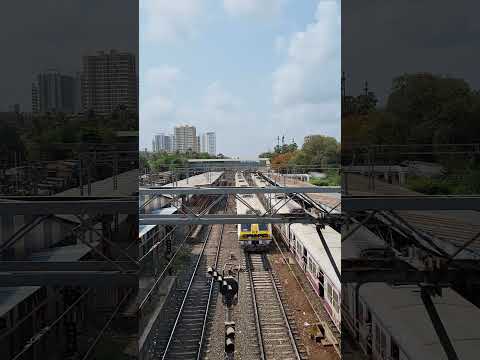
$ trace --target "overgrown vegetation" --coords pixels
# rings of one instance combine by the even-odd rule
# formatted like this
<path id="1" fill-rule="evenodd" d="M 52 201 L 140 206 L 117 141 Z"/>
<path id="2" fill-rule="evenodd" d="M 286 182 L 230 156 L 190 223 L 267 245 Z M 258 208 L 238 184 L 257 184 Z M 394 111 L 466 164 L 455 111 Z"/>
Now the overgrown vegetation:
<path id="1" fill-rule="evenodd" d="M 273 152 L 260 153 L 259 157 L 265 157 L 270 158 L 273 169 L 283 170 L 289 167 L 302 167 L 303 171 L 317 170 L 324 168 L 338 166 L 340 155 L 340 145 L 335 138 L 321 135 L 311 135 L 299 150 L 296 143 L 280 146 L 276 146 Z"/>
<path id="2" fill-rule="evenodd" d="M 54 146 L 61 144 L 87 144 L 91 143 L 102 144 L 117 142 L 116 131 L 138 131 L 138 115 L 124 110 L 120 109 L 108 116 L 98 116 L 93 113 L 86 115 L 70 115 L 62 113 L 35 114 L 31 119 L 23 114 L 16 114 L 17 119 L 13 123 L 9 113 L 0 119 L 0 145 L 0 149 L 2 153 L 0 160 L 9 161 L 7 166 L 13 166 L 12 154 L 16 153 L 16 162 L 44 159 L 47 155 L 48 159 L 65 158 L 65 153 L 72 149 L 67 146 L 63 146 L 64 152 Z"/>
<path id="3" fill-rule="evenodd" d="M 322 178 L 316 177 L 311 177 L 310 179 L 310 183 L 317 186 L 339 186 L 341 182 L 341 177 L 338 171 L 334 170 L 330 170 L 326 172 L 326 177 Z"/>
<path id="4" fill-rule="evenodd" d="M 346 96 L 342 103 L 342 143 L 343 147 L 342 160 L 346 165 L 358 160 L 359 156 L 349 151 L 352 145 L 401 145 L 403 150 L 393 150 L 389 153 L 375 154 L 375 163 L 397 164 L 404 160 L 411 160 L 431 162 L 442 165 L 446 171 L 442 177 L 409 176 L 406 186 L 412 190 L 427 194 L 465 194 L 478 193 L 480 189 L 480 157 L 470 150 L 465 152 L 456 150 L 451 152 L 448 144 L 480 144 L 480 92 L 471 88 L 465 80 L 444 76 L 439 76 L 427 73 L 402 74 L 393 80 L 391 91 L 384 106 L 378 107 L 375 95 L 371 92 L 358 96 Z"/>
<path id="5" fill-rule="evenodd" d="M 176 153 L 158 152 L 144 152 L 144 151 L 140 153 L 140 167 L 143 171 L 147 170 L 147 172 L 160 172 L 172 170 L 179 167 L 186 167 L 188 164 L 188 159 L 210 159 L 225 158 L 225 156 L 221 154 L 214 156 L 210 155 L 207 153 L 199 153 L 191 152 L 186 154 L 177 152 Z"/>

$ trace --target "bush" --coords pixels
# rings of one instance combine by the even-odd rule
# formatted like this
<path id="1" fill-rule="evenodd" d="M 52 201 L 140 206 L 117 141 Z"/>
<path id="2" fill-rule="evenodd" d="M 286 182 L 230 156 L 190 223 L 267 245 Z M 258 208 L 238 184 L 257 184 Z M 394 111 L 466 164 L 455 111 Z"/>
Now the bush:
<path id="1" fill-rule="evenodd" d="M 331 171 L 327 172 L 327 176 L 325 178 L 321 178 L 311 177 L 309 182 L 313 185 L 320 186 L 339 186 L 341 181 L 341 178 L 339 173 L 335 171 Z"/>
<path id="2" fill-rule="evenodd" d="M 420 193 L 428 195 L 448 195 L 464 193 L 464 187 L 462 183 L 457 179 L 452 177 L 446 177 L 438 178 L 416 177 L 409 177 L 407 180 L 407 188 Z"/>

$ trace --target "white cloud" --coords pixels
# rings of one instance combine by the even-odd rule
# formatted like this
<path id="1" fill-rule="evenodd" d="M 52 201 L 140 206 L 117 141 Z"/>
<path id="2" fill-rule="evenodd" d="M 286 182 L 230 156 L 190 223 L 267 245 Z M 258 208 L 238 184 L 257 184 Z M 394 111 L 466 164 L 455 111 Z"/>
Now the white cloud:
<path id="1" fill-rule="evenodd" d="M 140 5 L 141 16 L 145 16 L 145 35 L 148 40 L 169 41 L 173 41 L 180 37 L 190 37 L 194 32 L 199 18 L 202 13 L 203 0 L 141 0 Z"/>
<path id="2" fill-rule="evenodd" d="M 180 69 L 176 67 L 168 65 L 163 65 L 149 68 L 145 71 L 144 79 L 142 79 L 142 84 L 149 90 L 153 92 L 171 92 L 173 89 L 176 82 L 182 77 L 182 73 Z"/>
<path id="3" fill-rule="evenodd" d="M 264 139 L 265 129 L 269 130 L 270 123 L 259 121 L 259 115 L 249 109 L 245 104 L 244 99 L 226 89 L 220 82 L 212 82 L 206 88 L 198 106 L 193 105 L 188 107 L 179 108 L 176 112 L 176 119 L 180 122 L 188 122 L 197 127 L 197 132 L 210 131 L 215 131 L 217 136 L 217 151 L 229 156 L 255 156 L 266 148 Z"/>
<path id="4" fill-rule="evenodd" d="M 242 103 L 241 100 L 224 89 L 222 85 L 218 82 L 213 82 L 207 87 L 203 102 L 206 108 L 211 111 L 220 111 L 225 112 L 238 110 Z"/>
<path id="5" fill-rule="evenodd" d="M 278 14 L 281 9 L 282 4 L 284 0 L 223 0 L 224 9 L 228 14 L 236 16 L 250 15 L 269 16 L 273 15 Z"/>
<path id="6" fill-rule="evenodd" d="M 153 95 L 142 101 L 140 105 L 140 125 L 141 129 L 140 134 L 140 148 L 142 149 L 146 147 L 150 148 L 151 144 L 152 136 L 165 127 L 167 123 L 171 121 L 174 108 L 174 104 L 172 100 L 165 96 L 159 95 Z"/>
<path id="7" fill-rule="evenodd" d="M 179 68 L 168 65 L 159 65 L 159 66 L 148 68 L 142 77 L 141 82 L 142 85 L 140 89 L 141 94 L 140 113 L 141 130 L 140 135 L 140 140 L 141 148 L 150 147 L 151 136 L 162 129 L 168 129 L 175 116 L 176 105 L 174 100 L 178 82 L 183 76 L 183 72 Z"/>
<path id="8" fill-rule="evenodd" d="M 316 132 L 327 132 L 331 135 L 339 136 L 340 130 L 340 75 L 341 71 L 340 42 L 340 1 L 328 0 L 319 2 L 316 12 L 314 22 L 308 25 L 304 31 L 296 33 L 290 38 L 287 48 L 287 60 L 274 72 L 272 89 L 275 112 L 274 118 L 292 122 L 301 123 L 307 128 L 316 127 Z M 326 108 L 330 109 L 327 113 Z"/>

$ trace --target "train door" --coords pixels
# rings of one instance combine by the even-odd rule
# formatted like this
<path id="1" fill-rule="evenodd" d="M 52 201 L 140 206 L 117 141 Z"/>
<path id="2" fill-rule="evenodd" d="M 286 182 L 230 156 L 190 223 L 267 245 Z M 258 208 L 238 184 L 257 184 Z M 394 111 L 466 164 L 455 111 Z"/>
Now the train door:
<path id="1" fill-rule="evenodd" d="M 324 275 L 322 271 L 320 269 L 317 276 L 318 280 L 318 293 L 321 298 L 324 299 Z"/>
<path id="2" fill-rule="evenodd" d="M 303 247 L 302 262 L 303 271 L 306 272 L 307 270 L 307 258 L 308 254 L 307 251 L 305 247 Z"/>

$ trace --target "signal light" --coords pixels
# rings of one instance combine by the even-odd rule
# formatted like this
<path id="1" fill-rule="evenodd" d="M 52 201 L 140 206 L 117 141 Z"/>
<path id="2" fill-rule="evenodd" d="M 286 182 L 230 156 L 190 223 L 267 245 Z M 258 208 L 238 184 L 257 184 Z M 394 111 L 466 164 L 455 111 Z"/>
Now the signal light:
<path id="1" fill-rule="evenodd" d="M 225 325 L 225 352 L 228 353 L 233 353 L 235 349 L 235 322 L 226 322 Z"/>

